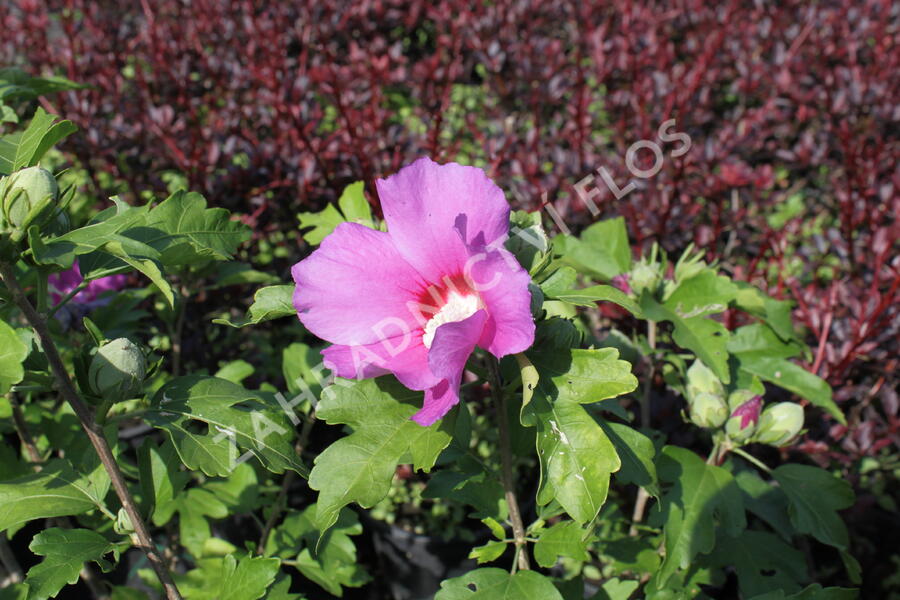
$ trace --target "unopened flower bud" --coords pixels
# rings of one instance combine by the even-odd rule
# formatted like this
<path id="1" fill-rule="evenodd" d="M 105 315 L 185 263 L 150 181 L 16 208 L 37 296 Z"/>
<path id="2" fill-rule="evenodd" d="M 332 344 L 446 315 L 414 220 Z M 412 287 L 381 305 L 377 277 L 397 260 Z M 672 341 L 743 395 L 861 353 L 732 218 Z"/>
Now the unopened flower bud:
<path id="1" fill-rule="evenodd" d="M 133 397 L 141 390 L 146 371 L 146 358 L 139 347 L 126 338 L 119 338 L 103 344 L 100 348 L 90 364 L 89 373 L 89 382 L 93 392 L 107 400 L 119 401 Z"/>
<path id="2" fill-rule="evenodd" d="M 740 442 L 744 442 L 750 439 L 755 432 L 760 418 L 760 412 L 762 404 L 762 396 L 753 396 L 752 398 L 742 403 L 733 410 L 730 417 L 726 423 L 725 429 L 727 434 L 733 441 Z M 731 397 L 728 405 L 732 405 Z M 745 390 L 738 390 L 742 392 Z"/>
<path id="3" fill-rule="evenodd" d="M 650 294 L 655 293 L 662 279 L 661 266 L 659 263 L 651 262 L 644 262 L 643 260 L 634 265 L 628 277 L 629 284 L 634 293 L 639 296 L 643 290 L 647 290 Z"/>
<path id="4" fill-rule="evenodd" d="M 8 230 L 20 228 L 27 223 L 38 221 L 41 214 L 49 214 L 55 206 L 58 198 L 59 190 L 56 180 L 50 172 L 37 166 L 33 166 L 16 172 L 0 180 L 0 229 Z"/>
<path id="5" fill-rule="evenodd" d="M 757 429 L 756 441 L 778 447 L 786 445 L 794 439 L 803 427 L 804 421 L 804 415 L 803 408 L 798 404 L 790 402 L 781 402 L 768 407 L 762 412 Z"/>
<path id="6" fill-rule="evenodd" d="M 695 360 L 688 370 L 685 391 L 689 407 L 691 421 L 700 427 L 707 428 L 717 428 L 722 426 L 728 417 L 729 411 L 725 401 L 723 385 L 716 375 L 699 360 Z"/>
<path id="7" fill-rule="evenodd" d="M 692 398 L 689 404 L 690 418 L 693 423 L 700 427 L 714 429 L 722 426 L 728 417 L 728 409 L 723 399 L 719 396 L 712 394 L 701 392 Z"/>

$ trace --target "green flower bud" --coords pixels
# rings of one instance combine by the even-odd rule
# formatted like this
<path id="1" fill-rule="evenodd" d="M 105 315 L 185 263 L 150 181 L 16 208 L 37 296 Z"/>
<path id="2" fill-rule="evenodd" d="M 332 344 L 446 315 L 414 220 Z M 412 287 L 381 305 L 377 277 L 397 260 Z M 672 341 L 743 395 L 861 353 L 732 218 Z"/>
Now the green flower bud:
<path id="1" fill-rule="evenodd" d="M 804 415 L 803 408 L 798 404 L 790 402 L 781 402 L 768 407 L 762 413 L 758 426 L 755 441 L 778 447 L 786 445 L 798 435 L 804 424 Z"/>
<path id="2" fill-rule="evenodd" d="M 721 427 L 725 422 L 729 414 L 728 409 L 722 397 L 710 393 L 700 392 L 693 397 L 689 403 L 690 415 L 691 421 L 699 427 L 712 429 Z"/>
<path id="3" fill-rule="evenodd" d="M 687 371 L 686 391 L 689 401 L 694 396 L 701 393 L 705 393 L 715 395 L 724 401 L 724 386 L 716 375 L 701 361 L 697 358 Z"/>
<path id="4" fill-rule="evenodd" d="M 691 367 L 687 370 L 685 391 L 688 404 L 691 421 L 700 427 L 707 428 L 717 428 L 722 426 L 729 415 L 728 407 L 725 402 L 724 388 L 721 382 L 715 374 L 699 360 L 695 360 Z"/>
<path id="5" fill-rule="evenodd" d="M 59 193 L 59 189 L 56 180 L 50 172 L 37 166 L 33 166 L 16 172 L 0 181 L 0 228 L 7 230 L 20 228 L 30 222 L 36 222 L 55 208 Z"/>
<path id="6" fill-rule="evenodd" d="M 90 387 L 94 393 L 108 400 L 118 401 L 131 398 L 141 391 L 146 371 L 146 358 L 139 347 L 126 338 L 119 338 L 106 343 L 99 348 L 90 365 L 88 374 Z"/>
<path id="7" fill-rule="evenodd" d="M 636 263 L 629 274 L 629 285 L 636 295 L 640 296 L 641 292 L 645 290 L 652 294 L 655 293 L 662 279 L 661 266 L 659 263 L 650 263 L 642 261 Z"/>

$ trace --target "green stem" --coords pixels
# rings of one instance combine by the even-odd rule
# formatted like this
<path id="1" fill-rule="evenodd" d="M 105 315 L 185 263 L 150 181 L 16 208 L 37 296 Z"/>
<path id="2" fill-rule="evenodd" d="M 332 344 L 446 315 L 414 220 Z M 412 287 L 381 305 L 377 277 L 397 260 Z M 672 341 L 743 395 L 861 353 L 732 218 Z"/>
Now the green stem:
<path id="1" fill-rule="evenodd" d="M 502 382 L 499 370 L 499 363 L 495 357 L 488 353 L 487 360 L 490 388 L 495 406 L 499 428 L 502 471 L 501 478 L 505 493 L 516 549 L 516 554 L 512 569 L 512 573 L 518 568 L 524 570 L 530 570 L 525 530 L 515 492 L 512 464 L 512 458 L 506 399 L 502 391 Z"/>
<path id="2" fill-rule="evenodd" d="M 47 314 L 48 310 L 48 274 L 43 268 L 37 268 L 37 282 L 37 311 L 41 314 Z"/>
<path id="3" fill-rule="evenodd" d="M 738 447 L 736 447 L 731 449 L 731 453 L 732 452 L 742 457 L 756 466 L 762 470 L 767 473 L 772 473 L 772 469 L 770 468 L 761 461 L 755 457 Z"/>
<path id="4" fill-rule="evenodd" d="M 712 465 L 718 465 L 721 452 L 722 448 L 722 442 L 716 441 L 706 461 L 707 464 Z"/>
<path id="5" fill-rule="evenodd" d="M 646 428 L 650 428 L 650 419 L 651 393 L 653 381 L 655 374 L 656 325 L 655 321 L 648 321 L 647 339 L 650 350 L 648 357 L 648 370 L 640 405 L 641 411 L 641 425 Z M 649 499 L 649 495 L 643 487 L 639 486 L 632 515 L 632 524 L 629 530 L 629 536 L 635 538 L 638 534 L 638 525 L 642 520 L 646 509 L 646 505 Z"/>
<path id="6" fill-rule="evenodd" d="M 53 317 L 56 313 L 59 310 L 80 292 L 88 286 L 89 282 L 83 281 L 68 293 L 57 303 L 47 311 L 48 318 Z"/>
<path id="7" fill-rule="evenodd" d="M 171 332 L 172 364 L 172 374 L 175 378 L 180 374 L 182 362 L 182 340 L 187 304 L 190 298 L 187 285 L 182 285 L 179 290 L 179 299 L 175 324 Z"/>

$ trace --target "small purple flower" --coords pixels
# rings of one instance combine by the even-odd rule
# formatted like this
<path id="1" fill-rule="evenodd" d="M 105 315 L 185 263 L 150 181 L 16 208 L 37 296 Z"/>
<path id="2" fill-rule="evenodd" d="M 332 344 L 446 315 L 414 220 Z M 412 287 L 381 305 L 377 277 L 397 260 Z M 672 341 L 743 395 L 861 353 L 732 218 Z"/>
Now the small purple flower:
<path id="1" fill-rule="evenodd" d="M 376 184 L 389 232 L 377 231 L 355 223 L 341 223 L 314 252 L 291 269 L 295 284 L 294 304 L 301 322 L 314 334 L 334 344 L 323 351 L 326 365 L 342 377 L 365 378 L 392 373 L 408 388 L 425 391 L 424 406 L 411 418 L 425 427 L 441 419 L 459 400 L 459 388 L 466 361 L 477 344 L 498 358 L 523 351 L 533 344 L 535 328 L 530 309 L 529 275 L 503 246 L 508 236 L 510 209 L 502 191 L 479 169 L 451 163 L 442 166 L 424 157 Z"/>
<path id="2" fill-rule="evenodd" d="M 755 396 L 738 406 L 732 413 L 730 417 L 741 417 L 740 427 L 741 431 L 751 424 L 758 424 L 762 405 L 762 396 Z"/>
<path id="3" fill-rule="evenodd" d="M 70 301 L 77 304 L 88 304 L 94 301 L 103 293 L 109 291 L 116 291 L 122 289 L 125 285 L 127 278 L 123 273 L 100 278 L 89 282 L 85 288 L 77 293 Z M 48 279 L 48 285 L 52 303 L 57 304 L 83 282 L 83 277 L 76 261 L 71 269 L 57 273 L 51 274 Z"/>

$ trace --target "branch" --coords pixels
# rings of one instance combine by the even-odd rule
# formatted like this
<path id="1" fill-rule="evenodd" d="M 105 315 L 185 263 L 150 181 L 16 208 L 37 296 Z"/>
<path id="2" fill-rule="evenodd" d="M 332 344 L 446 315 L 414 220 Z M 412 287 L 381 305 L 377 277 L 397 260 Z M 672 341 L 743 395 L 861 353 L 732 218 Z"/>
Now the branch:
<path id="1" fill-rule="evenodd" d="M 487 364 L 490 380 L 490 389 L 495 405 L 499 427 L 502 470 L 501 477 L 509 512 L 516 549 L 516 562 L 513 566 L 523 570 L 529 570 L 530 566 L 527 551 L 527 542 L 523 523 L 515 492 L 509 431 L 507 404 L 503 393 L 501 377 L 499 371 L 499 364 L 496 358 L 488 353 L 487 358 Z"/>
<path id="2" fill-rule="evenodd" d="M 130 519 L 135 531 L 139 546 L 144 552 L 165 590 L 168 600 L 181 600 L 181 596 L 164 563 L 155 548 L 148 529 L 139 512 L 129 491 L 124 477 L 103 434 L 102 429 L 95 421 L 92 412 L 79 396 L 67 371 L 48 328 L 46 320 L 34 309 L 17 279 L 12 265 L 6 262 L 0 262 L 0 273 L 15 302 L 23 313 L 39 338 L 50 367 L 59 387 L 61 394 L 75 412 L 109 476 L 116 493 Z"/>
<path id="3" fill-rule="evenodd" d="M 656 322 L 648 321 L 647 341 L 650 348 L 650 353 L 648 357 L 648 372 L 640 405 L 641 411 L 641 425 L 646 428 L 650 428 L 651 406 L 651 398 L 652 388 L 655 372 L 656 328 Z M 635 537 L 639 534 L 637 526 L 643 519 L 649 495 L 643 487 L 639 487 L 632 516 L 632 524 L 629 531 L 629 536 Z"/>

